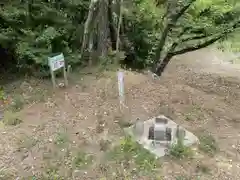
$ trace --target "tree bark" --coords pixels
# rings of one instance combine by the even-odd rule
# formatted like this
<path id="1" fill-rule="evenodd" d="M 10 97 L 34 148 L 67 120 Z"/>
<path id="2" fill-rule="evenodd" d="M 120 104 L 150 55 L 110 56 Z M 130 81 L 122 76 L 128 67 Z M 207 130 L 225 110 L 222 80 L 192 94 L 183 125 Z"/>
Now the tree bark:
<path id="1" fill-rule="evenodd" d="M 90 32 L 88 45 L 89 59 L 88 63 L 89 67 L 90 65 L 91 67 L 93 62 L 92 61 L 93 55 L 92 57 L 93 53 L 92 55 L 93 51 L 93 31 L 91 34 Z"/>
<path id="2" fill-rule="evenodd" d="M 119 38 L 120 34 L 120 30 L 122 21 L 122 8 L 123 0 L 120 0 L 119 5 L 119 16 L 118 20 L 117 35 L 116 50 L 117 51 L 119 51 L 120 37 Z"/>
<path id="3" fill-rule="evenodd" d="M 114 26 L 113 18 L 112 15 L 113 17 L 112 4 L 112 0 L 108 0 L 108 12 L 109 24 L 108 22 L 109 27 L 109 31 L 111 40 L 112 48 L 114 50 L 116 50 L 117 34 L 116 30 Z"/>
<path id="4" fill-rule="evenodd" d="M 97 0 L 91 0 L 90 2 L 88 16 L 84 26 L 84 32 L 82 42 L 81 53 L 81 57 L 83 57 L 83 53 L 87 43 L 87 39 L 89 34 L 89 27 L 93 18 L 94 8 L 95 4 L 99 1 Z"/>
<path id="5" fill-rule="evenodd" d="M 107 52 L 107 44 L 108 26 L 108 0 L 101 0 L 99 6 L 98 23 L 98 44 L 97 48 L 98 56 L 106 56 Z"/>
<path id="6" fill-rule="evenodd" d="M 161 65 L 160 63 L 156 70 L 155 74 L 158 74 L 156 75 L 161 76 L 165 69 L 168 64 L 172 58 L 174 56 L 171 56 L 170 54 L 166 56 L 161 62 Z"/>

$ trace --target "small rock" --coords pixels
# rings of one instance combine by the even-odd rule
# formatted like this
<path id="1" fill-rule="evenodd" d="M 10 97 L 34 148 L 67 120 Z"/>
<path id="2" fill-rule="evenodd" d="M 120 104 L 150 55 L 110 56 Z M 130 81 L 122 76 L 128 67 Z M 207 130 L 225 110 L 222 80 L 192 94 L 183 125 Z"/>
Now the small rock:
<path id="1" fill-rule="evenodd" d="M 64 83 L 60 83 L 57 85 L 61 88 L 65 87 L 65 84 Z"/>

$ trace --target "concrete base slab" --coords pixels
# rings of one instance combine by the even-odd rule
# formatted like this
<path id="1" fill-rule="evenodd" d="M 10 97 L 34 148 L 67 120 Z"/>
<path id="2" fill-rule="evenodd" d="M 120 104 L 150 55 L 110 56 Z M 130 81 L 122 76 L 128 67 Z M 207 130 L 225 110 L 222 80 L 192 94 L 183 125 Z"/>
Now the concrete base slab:
<path id="1" fill-rule="evenodd" d="M 164 116 L 165 115 L 161 115 L 159 116 L 142 122 L 138 121 L 132 126 L 124 129 L 125 133 L 129 135 L 136 141 L 146 149 L 157 156 L 157 157 L 161 157 L 165 155 L 168 151 L 169 147 L 173 144 L 177 143 L 178 137 L 177 135 L 179 131 L 179 127 L 184 133 L 183 144 L 188 147 L 194 144 L 199 142 L 198 138 L 192 133 L 180 126 L 170 119 Z M 172 136 L 170 141 L 166 140 L 155 140 L 149 139 L 149 131 L 150 127 L 156 126 L 156 118 L 158 119 L 159 118 L 164 119 L 166 120 L 165 124 L 160 125 L 166 128 L 170 128 L 171 130 L 171 136 Z M 163 131 L 159 133 L 159 134 L 163 134 Z"/>

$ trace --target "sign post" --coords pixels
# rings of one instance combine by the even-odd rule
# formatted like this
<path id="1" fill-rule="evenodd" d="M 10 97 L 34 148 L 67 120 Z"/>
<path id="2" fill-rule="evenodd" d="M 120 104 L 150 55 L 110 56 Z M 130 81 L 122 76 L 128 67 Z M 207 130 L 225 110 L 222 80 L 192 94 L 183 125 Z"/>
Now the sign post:
<path id="1" fill-rule="evenodd" d="M 122 112 L 122 108 L 124 105 L 124 76 L 123 72 L 120 71 L 119 70 L 117 75 L 118 77 L 118 83 L 119 97 L 120 105 L 120 109 Z"/>
<path id="2" fill-rule="evenodd" d="M 56 81 L 54 71 L 55 71 L 62 68 L 63 69 L 63 73 L 65 86 L 68 86 L 67 72 L 66 71 L 65 62 L 63 54 L 62 53 L 58 55 L 53 57 L 49 57 L 48 59 L 48 63 L 50 68 L 52 81 L 53 85 L 53 88 L 56 88 Z"/>

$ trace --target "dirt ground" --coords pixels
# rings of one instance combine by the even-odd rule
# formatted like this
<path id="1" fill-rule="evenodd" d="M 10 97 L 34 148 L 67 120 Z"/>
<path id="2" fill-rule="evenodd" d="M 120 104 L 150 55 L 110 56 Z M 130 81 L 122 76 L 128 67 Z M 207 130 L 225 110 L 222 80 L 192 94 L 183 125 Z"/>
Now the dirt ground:
<path id="1" fill-rule="evenodd" d="M 100 76 L 83 73 L 73 74 L 68 88 L 59 89 L 53 94 L 50 82 L 43 83 L 27 79 L 13 91 L 23 93 L 23 97 L 28 100 L 35 97 L 41 98 L 41 102 L 29 103 L 20 111 L 19 117 L 23 122 L 15 126 L 1 125 L 0 130 L 0 179 L 22 179 L 26 180 L 45 179 L 104 180 L 118 179 L 123 180 L 132 179 L 153 180 L 157 179 L 174 180 L 210 180 L 236 180 L 240 179 L 240 78 L 238 65 L 227 64 L 220 61 L 222 54 L 209 49 L 205 49 L 177 57 L 173 60 L 159 80 L 153 80 L 148 74 L 125 71 L 125 77 L 126 107 L 121 114 L 119 110 L 119 105 L 115 72 L 108 72 Z M 133 122 L 138 118 L 144 120 L 163 113 L 198 136 L 209 134 L 216 139 L 218 150 L 212 156 L 199 150 L 198 146 L 194 147 L 194 157 L 180 160 L 168 157 L 158 160 L 162 164 L 153 172 L 143 173 L 144 169 L 138 169 L 136 162 L 125 167 L 121 160 L 111 159 L 109 153 L 124 135 L 118 121 Z M 31 95 L 34 90 L 35 94 Z"/>

